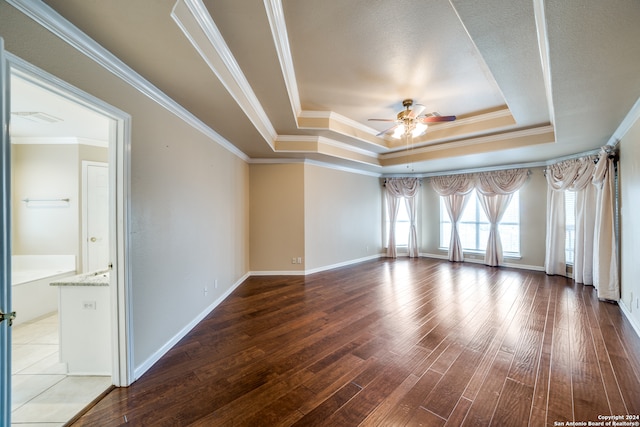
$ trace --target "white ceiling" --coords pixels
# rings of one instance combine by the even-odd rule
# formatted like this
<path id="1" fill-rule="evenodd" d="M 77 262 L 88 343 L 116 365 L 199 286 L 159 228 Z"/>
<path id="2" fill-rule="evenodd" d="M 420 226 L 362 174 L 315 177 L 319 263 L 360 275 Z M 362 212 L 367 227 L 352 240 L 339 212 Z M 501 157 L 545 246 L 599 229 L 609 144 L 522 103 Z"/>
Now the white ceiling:
<path id="1" fill-rule="evenodd" d="M 70 143 L 82 141 L 93 145 L 107 146 L 109 139 L 109 119 L 83 106 L 34 83 L 14 74 L 11 78 L 11 120 L 10 134 L 14 143 L 59 143 L 63 141 Z M 47 115 L 44 120 L 38 118 L 42 114 Z"/>
<path id="2" fill-rule="evenodd" d="M 414 172 L 422 173 L 542 161 L 595 149 L 606 144 L 640 97 L 640 2 L 636 0 L 597 1 L 593 0 L 322 0 L 152 0 L 128 1 L 45 0 L 47 4 L 204 122 L 256 162 L 265 159 L 305 158 L 383 174 Z M 372 121 L 368 118 L 395 118 L 406 97 L 444 115 L 457 115 L 457 121 L 435 125 L 409 146 L 375 135 L 390 124 Z"/>

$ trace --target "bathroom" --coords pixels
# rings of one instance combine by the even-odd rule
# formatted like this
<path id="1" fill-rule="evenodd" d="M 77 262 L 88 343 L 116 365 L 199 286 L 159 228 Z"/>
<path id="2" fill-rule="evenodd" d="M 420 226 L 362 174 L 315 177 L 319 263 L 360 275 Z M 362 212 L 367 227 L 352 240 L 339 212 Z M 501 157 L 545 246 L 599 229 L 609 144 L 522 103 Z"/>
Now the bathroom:
<path id="1" fill-rule="evenodd" d="M 14 322 L 12 369 L 12 417 L 15 422 L 44 422 L 63 423 L 112 383 L 109 373 L 92 377 L 70 374 L 66 365 L 60 357 L 59 328 L 60 289 L 49 284 L 84 272 L 107 269 L 109 259 L 109 196 L 108 150 L 109 126 L 108 119 L 49 90 L 35 81 L 11 75 L 11 127 L 12 307 L 18 314 Z M 62 405 L 40 410 L 48 400 L 55 401 L 57 387 L 62 394 L 72 387 L 79 393 L 78 405 L 72 408 Z M 108 333 L 103 339 L 110 341 Z"/>

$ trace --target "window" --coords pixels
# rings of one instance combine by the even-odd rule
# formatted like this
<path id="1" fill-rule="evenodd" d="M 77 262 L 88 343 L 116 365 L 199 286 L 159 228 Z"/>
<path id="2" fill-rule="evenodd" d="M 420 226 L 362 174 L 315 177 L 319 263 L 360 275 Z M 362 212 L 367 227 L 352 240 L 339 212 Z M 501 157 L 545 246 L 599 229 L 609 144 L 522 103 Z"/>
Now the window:
<path id="1" fill-rule="evenodd" d="M 396 221 L 395 232 L 396 247 L 408 246 L 410 223 L 409 215 L 406 206 L 406 202 L 404 198 L 401 198 Z M 386 215 L 385 240 L 385 246 L 388 242 L 389 236 L 390 223 L 388 215 Z"/>
<path id="2" fill-rule="evenodd" d="M 463 250 L 485 252 L 490 229 L 490 224 L 478 200 L 475 190 L 472 190 L 459 222 L 458 229 Z M 519 191 L 516 191 L 498 226 L 502 244 L 503 252 L 513 255 L 519 255 L 520 241 Z M 442 198 L 440 198 L 440 247 L 448 249 L 451 235 L 451 222 Z"/>
<path id="3" fill-rule="evenodd" d="M 574 264 L 575 239 L 575 219 L 576 221 L 575 205 L 576 193 L 571 191 L 565 191 L 565 250 L 566 264 Z"/>

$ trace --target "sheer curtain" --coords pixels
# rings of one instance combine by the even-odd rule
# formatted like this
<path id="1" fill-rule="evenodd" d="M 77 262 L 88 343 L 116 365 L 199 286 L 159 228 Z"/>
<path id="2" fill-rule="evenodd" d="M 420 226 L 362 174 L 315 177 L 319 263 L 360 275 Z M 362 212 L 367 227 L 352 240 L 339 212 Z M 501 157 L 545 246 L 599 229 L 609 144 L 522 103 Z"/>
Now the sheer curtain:
<path id="1" fill-rule="evenodd" d="M 473 189 L 475 185 L 475 181 L 472 175 L 460 174 L 462 175 L 441 176 L 431 177 L 431 184 L 435 191 L 442 197 L 451 222 L 451 234 L 448 255 L 449 261 L 464 261 L 463 250 L 458 231 L 458 223 L 469 194 Z"/>
<path id="2" fill-rule="evenodd" d="M 387 256 L 393 258 L 397 257 L 397 251 L 395 241 L 395 226 L 401 197 L 404 198 L 409 216 L 410 226 L 408 244 L 409 257 L 417 257 L 419 253 L 417 242 L 417 205 L 416 200 L 419 189 L 420 178 L 388 178 L 385 183 L 388 213 L 390 221 L 389 238 L 387 249 Z"/>
<path id="3" fill-rule="evenodd" d="M 498 266 L 502 263 L 503 255 L 502 246 L 498 228 L 498 225 L 512 198 L 513 193 L 519 190 L 524 184 L 528 177 L 528 170 L 524 169 L 514 169 L 476 174 L 476 188 L 481 206 L 490 223 L 490 230 L 485 255 L 485 264 L 491 266 Z"/>

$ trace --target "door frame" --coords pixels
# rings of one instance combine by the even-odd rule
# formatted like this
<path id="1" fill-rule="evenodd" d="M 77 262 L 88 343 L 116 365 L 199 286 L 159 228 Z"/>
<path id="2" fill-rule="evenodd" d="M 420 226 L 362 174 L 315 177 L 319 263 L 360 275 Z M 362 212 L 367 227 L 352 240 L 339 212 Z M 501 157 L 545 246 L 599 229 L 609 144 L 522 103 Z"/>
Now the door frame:
<path id="1" fill-rule="evenodd" d="M 130 191 L 131 116 L 126 113 L 83 91 L 10 53 L 5 52 L 9 70 L 8 78 L 15 75 L 53 93 L 94 111 L 109 119 L 109 144 L 108 153 L 109 175 L 109 230 L 111 269 L 110 279 L 111 299 L 112 361 L 112 381 L 115 386 L 128 386 L 134 381 L 133 358 L 133 340 L 131 324 L 131 273 L 129 257 Z"/>
<path id="2" fill-rule="evenodd" d="M 10 206 L 10 186 L 11 171 L 10 148 L 8 127 L 10 114 L 10 105 L 9 68 L 6 58 L 3 40 L 0 36 L 0 133 L 0 188 L 0 236 L 2 240 L 0 244 L 0 308 L 7 313 L 11 311 L 11 271 Z M 1 321 L 0 326 L 0 425 L 9 425 L 11 413 L 11 329 L 6 321 Z"/>

